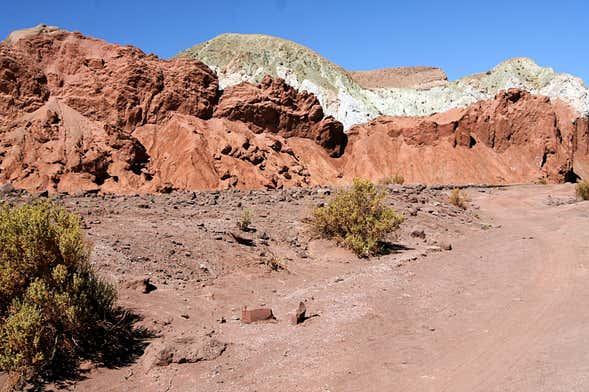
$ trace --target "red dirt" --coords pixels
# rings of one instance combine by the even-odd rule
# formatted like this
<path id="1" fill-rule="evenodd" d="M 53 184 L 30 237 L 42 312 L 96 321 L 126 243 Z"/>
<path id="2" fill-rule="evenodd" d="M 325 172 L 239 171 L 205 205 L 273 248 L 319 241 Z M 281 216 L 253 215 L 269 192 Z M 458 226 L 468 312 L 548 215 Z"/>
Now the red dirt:
<path id="1" fill-rule="evenodd" d="M 62 197 L 58 200 L 85 217 L 89 238 L 93 241 L 95 266 L 120 286 L 120 303 L 144 316 L 143 324 L 161 336 L 152 340 L 141 358 L 124 367 L 113 369 L 84 365 L 83 380 L 66 384 L 67 390 L 102 391 L 202 391 L 282 390 L 305 391 L 343 390 L 464 391 L 584 391 L 589 384 L 587 349 L 589 316 L 578 307 L 589 296 L 587 254 L 589 202 L 574 202 L 572 185 L 546 186 L 537 185 L 465 190 L 471 199 L 467 212 L 447 204 L 447 190 L 391 187 L 388 201 L 408 217 L 398 236 L 391 238 L 397 246 L 392 254 L 363 261 L 327 242 L 310 239 L 304 220 L 313 206 L 325 199 L 324 190 L 298 189 L 268 192 L 213 192 L 130 197 Z M 231 234 L 243 208 L 254 209 L 253 232 L 239 234 L 252 238 L 255 246 L 240 245 Z M 270 307 L 278 320 L 244 325 L 238 319 L 243 308 Z M 308 319 L 298 326 L 291 322 L 301 300 L 306 304 Z M 157 289 L 146 295 L 133 284 L 147 275 Z M 155 364 L 160 352 L 173 352 L 174 357 L 162 365 Z M 274 272 L 269 268 L 272 259 L 288 269 Z M 20 202 L 28 197 L 9 194 L 7 201 Z M 442 251 L 450 240 L 452 251 Z"/>

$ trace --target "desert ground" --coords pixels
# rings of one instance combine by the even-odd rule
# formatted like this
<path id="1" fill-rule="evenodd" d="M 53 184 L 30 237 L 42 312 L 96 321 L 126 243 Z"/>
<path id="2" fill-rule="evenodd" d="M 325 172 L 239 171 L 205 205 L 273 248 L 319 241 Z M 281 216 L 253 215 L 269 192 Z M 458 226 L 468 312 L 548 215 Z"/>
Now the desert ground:
<path id="1" fill-rule="evenodd" d="M 587 278 L 589 274 L 589 202 L 575 201 L 573 184 L 465 188 L 470 201 L 466 211 L 448 204 L 449 187 L 389 186 L 387 203 L 406 216 L 400 230 L 389 238 L 389 254 L 362 260 L 331 242 L 315 238 L 306 222 L 313 208 L 328 200 L 334 190 L 322 187 L 267 191 L 235 191 L 179 192 L 154 195 L 105 196 L 93 194 L 51 197 L 83 216 L 86 233 L 93 246 L 93 263 L 103 276 L 118 285 L 120 305 L 141 317 L 134 327 L 150 332 L 137 340 L 137 350 L 114 367 L 84 362 L 77 378 L 46 386 L 47 390 L 108 391 L 481 391 L 585 391 L 589 383 L 588 314 L 583 305 L 589 297 Z M 244 308 L 271 307 L 276 319 L 249 324 L 240 319 Z M 235 227 L 244 209 L 252 209 L 252 225 L 247 233 Z M 34 197 L 23 191 L 0 196 L 7 203 L 20 203 Z M 297 325 L 291 320 L 300 302 L 306 304 L 307 318 Z M 165 359 L 170 350 L 183 355 L 181 360 Z"/>

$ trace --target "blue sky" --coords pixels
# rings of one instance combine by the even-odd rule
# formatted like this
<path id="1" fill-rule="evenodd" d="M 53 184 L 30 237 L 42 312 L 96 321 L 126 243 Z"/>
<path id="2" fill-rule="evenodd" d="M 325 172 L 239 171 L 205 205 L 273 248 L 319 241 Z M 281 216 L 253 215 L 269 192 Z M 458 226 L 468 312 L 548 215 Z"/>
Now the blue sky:
<path id="1" fill-rule="evenodd" d="M 0 14 L 0 35 L 5 36 L 12 30 L 44 23 L 78 31 L 116 43 L 134 45 L 165 58 L 170 57 L 181 50 L 225 32 L 262 33 L 290 39 L 312 48 L 330 60 L 348 69 L 369 69 L 408 65 L 432 65 L 444 69 L 451 79 L 486 70 L 508 58 L 519 56 L 531 57 L 541 65 L 550 66 L 561 72 L 574 73 L 589 83 L 589 2 L 585 0 L 570 1 L 520 0 L 465 1 L 421 0 L 390 1 L 252 0 L 174 1 L 51 0 L 35 1 L 5 1 Z"/>

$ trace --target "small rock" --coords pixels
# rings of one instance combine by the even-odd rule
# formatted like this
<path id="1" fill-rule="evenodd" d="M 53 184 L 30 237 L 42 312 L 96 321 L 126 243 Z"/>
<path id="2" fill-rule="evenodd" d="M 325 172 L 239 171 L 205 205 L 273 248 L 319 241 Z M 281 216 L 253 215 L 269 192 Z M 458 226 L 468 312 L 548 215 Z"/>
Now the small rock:
<path id="1" fill-rule="evenodd" d="M 426 234 L 424 230 L 422 229 L 414 229 L 411 233 L 411 237 L 424 239 L 426 238 Z"/>
<path id="2" fill-rule="evenodd" d="M 150 282 L 150 278 L 149 277 L 145 277 L 145 278 L 140 279 L 129 282 L 126 284 L 126 288 L 134 289 L 139 291 L 145 294 L 147 294 L 157 289 L 157 287 Z"/>
<path id="3" fill-rule="evenodd" d="M 243 235 L 232 230 L 229 234 L 234 238 L 236 242 L 242 245 L 249 246 L 255 246 L 255 243 L 253 239 L 248 236 Z"/>
<path id="4" fill-rule="evenodd" d="M 442 242 L 438 245 L 444 250 L 449 251 L 453 249 L 452 246 L 452 244 L 447 242 Z"/>
<path id="5" fill-rule="evenodd" d="M 262 321 L 271 320 L 275 319 L 271 308 L 263 308 L 248 310 L 246 306 L 242 310 L 241 319 L 242 323 L 247 324 Z"/>
<path id="6" fill-rule="evenodd" d="M 292 322 L 295 325 L 302 323 L 307 319 L 306 314 L 306 307 L 304 303 L 305 302 L 300 302 L 298 307 L 293 317 Z"/>
<path id="7" fill-rule="evenodd" d="M 8 183 L 1 186 L 0 187 L 0 195 L 8 194 L 14 192 L 15 190 L 14 186 L 10 183 Z"/>
<path id="8" fill-rule="evenodd" d="M 183 337 L 169 341 L 155 342 L 150 345 L 146 351 L 142 360 L 144 367 L 148 370 L 154 367 L 161 367 L 170 365 L 172 363 L 182 364 L 213 360 L 219 357 L 226 349 L 227 345 L 213 338 L 206 337 L 199 339 L 191 337 Z"/>

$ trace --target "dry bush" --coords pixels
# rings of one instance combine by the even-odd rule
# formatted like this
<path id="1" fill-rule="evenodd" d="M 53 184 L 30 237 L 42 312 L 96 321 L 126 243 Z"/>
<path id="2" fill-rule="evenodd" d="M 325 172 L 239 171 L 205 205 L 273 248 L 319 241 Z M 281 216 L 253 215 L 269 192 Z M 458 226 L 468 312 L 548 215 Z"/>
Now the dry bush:
<path id="1" fill-rule="evenodd" d="M 336 193 L 326 206 L 317 208 L 313 212 L 312 224 L 317 232 L 324 237 L 338 240 L 361 257 L 377 254 L 382 251 L 382 242 L 386 234 L 396 230 L 403 221 L 403 216 L 397 213 L 392 209 L 385 206 L 384 201 L 387 193 L 367 180 L 355 179 L 351 188 Z"/>
<path id="2" fill-rule="evenodd" d="M 237 223 L 238 228 L 243 231 L 247 231 L 252 222 L 252 217 L 253 213 L 251 209 L 244 209 Z"/>
<path id="3" fill-rule="evenodd" d="M 379 181 L 380 184 L 386 186 L 393 184 L 399 185 L 403 185 L 405 181 L 405 180 L 404 176 L 400 173 L 398 172 L 393 175 L 387 176 L 383 178 Z"/>
<path id="4" fill-rule="evenodd" d="M 15 374 L 27 379 L 42 374 L 58 372 L 75 362 L 82 356 L 93 352 L 106 343 L 106 320 L 111 314 L 116 297 L 115 288 L 97 277 L 89 262 L 90 249 L 82 233 L 78 216 L 48 202 L 38 202 L 17 207 L 11 207 L 0 204 L 0 370 L 8 372 L 13 380 Z"/>
<path id="5" fill-rule="evenodd" d="M 462 209 L 466 209 L 467 207 L 467 198 L 465 194 L 458 188 L 454 188 L 449 196 L 449 202 L 453 205 Z"/>
<path id="6" fill-rule="evenodd" d="M 585 180 L 584 180 L 577 183 L 575 188 L 577 197 L 583 200 L 589 200 L 589 181 Z"/>

